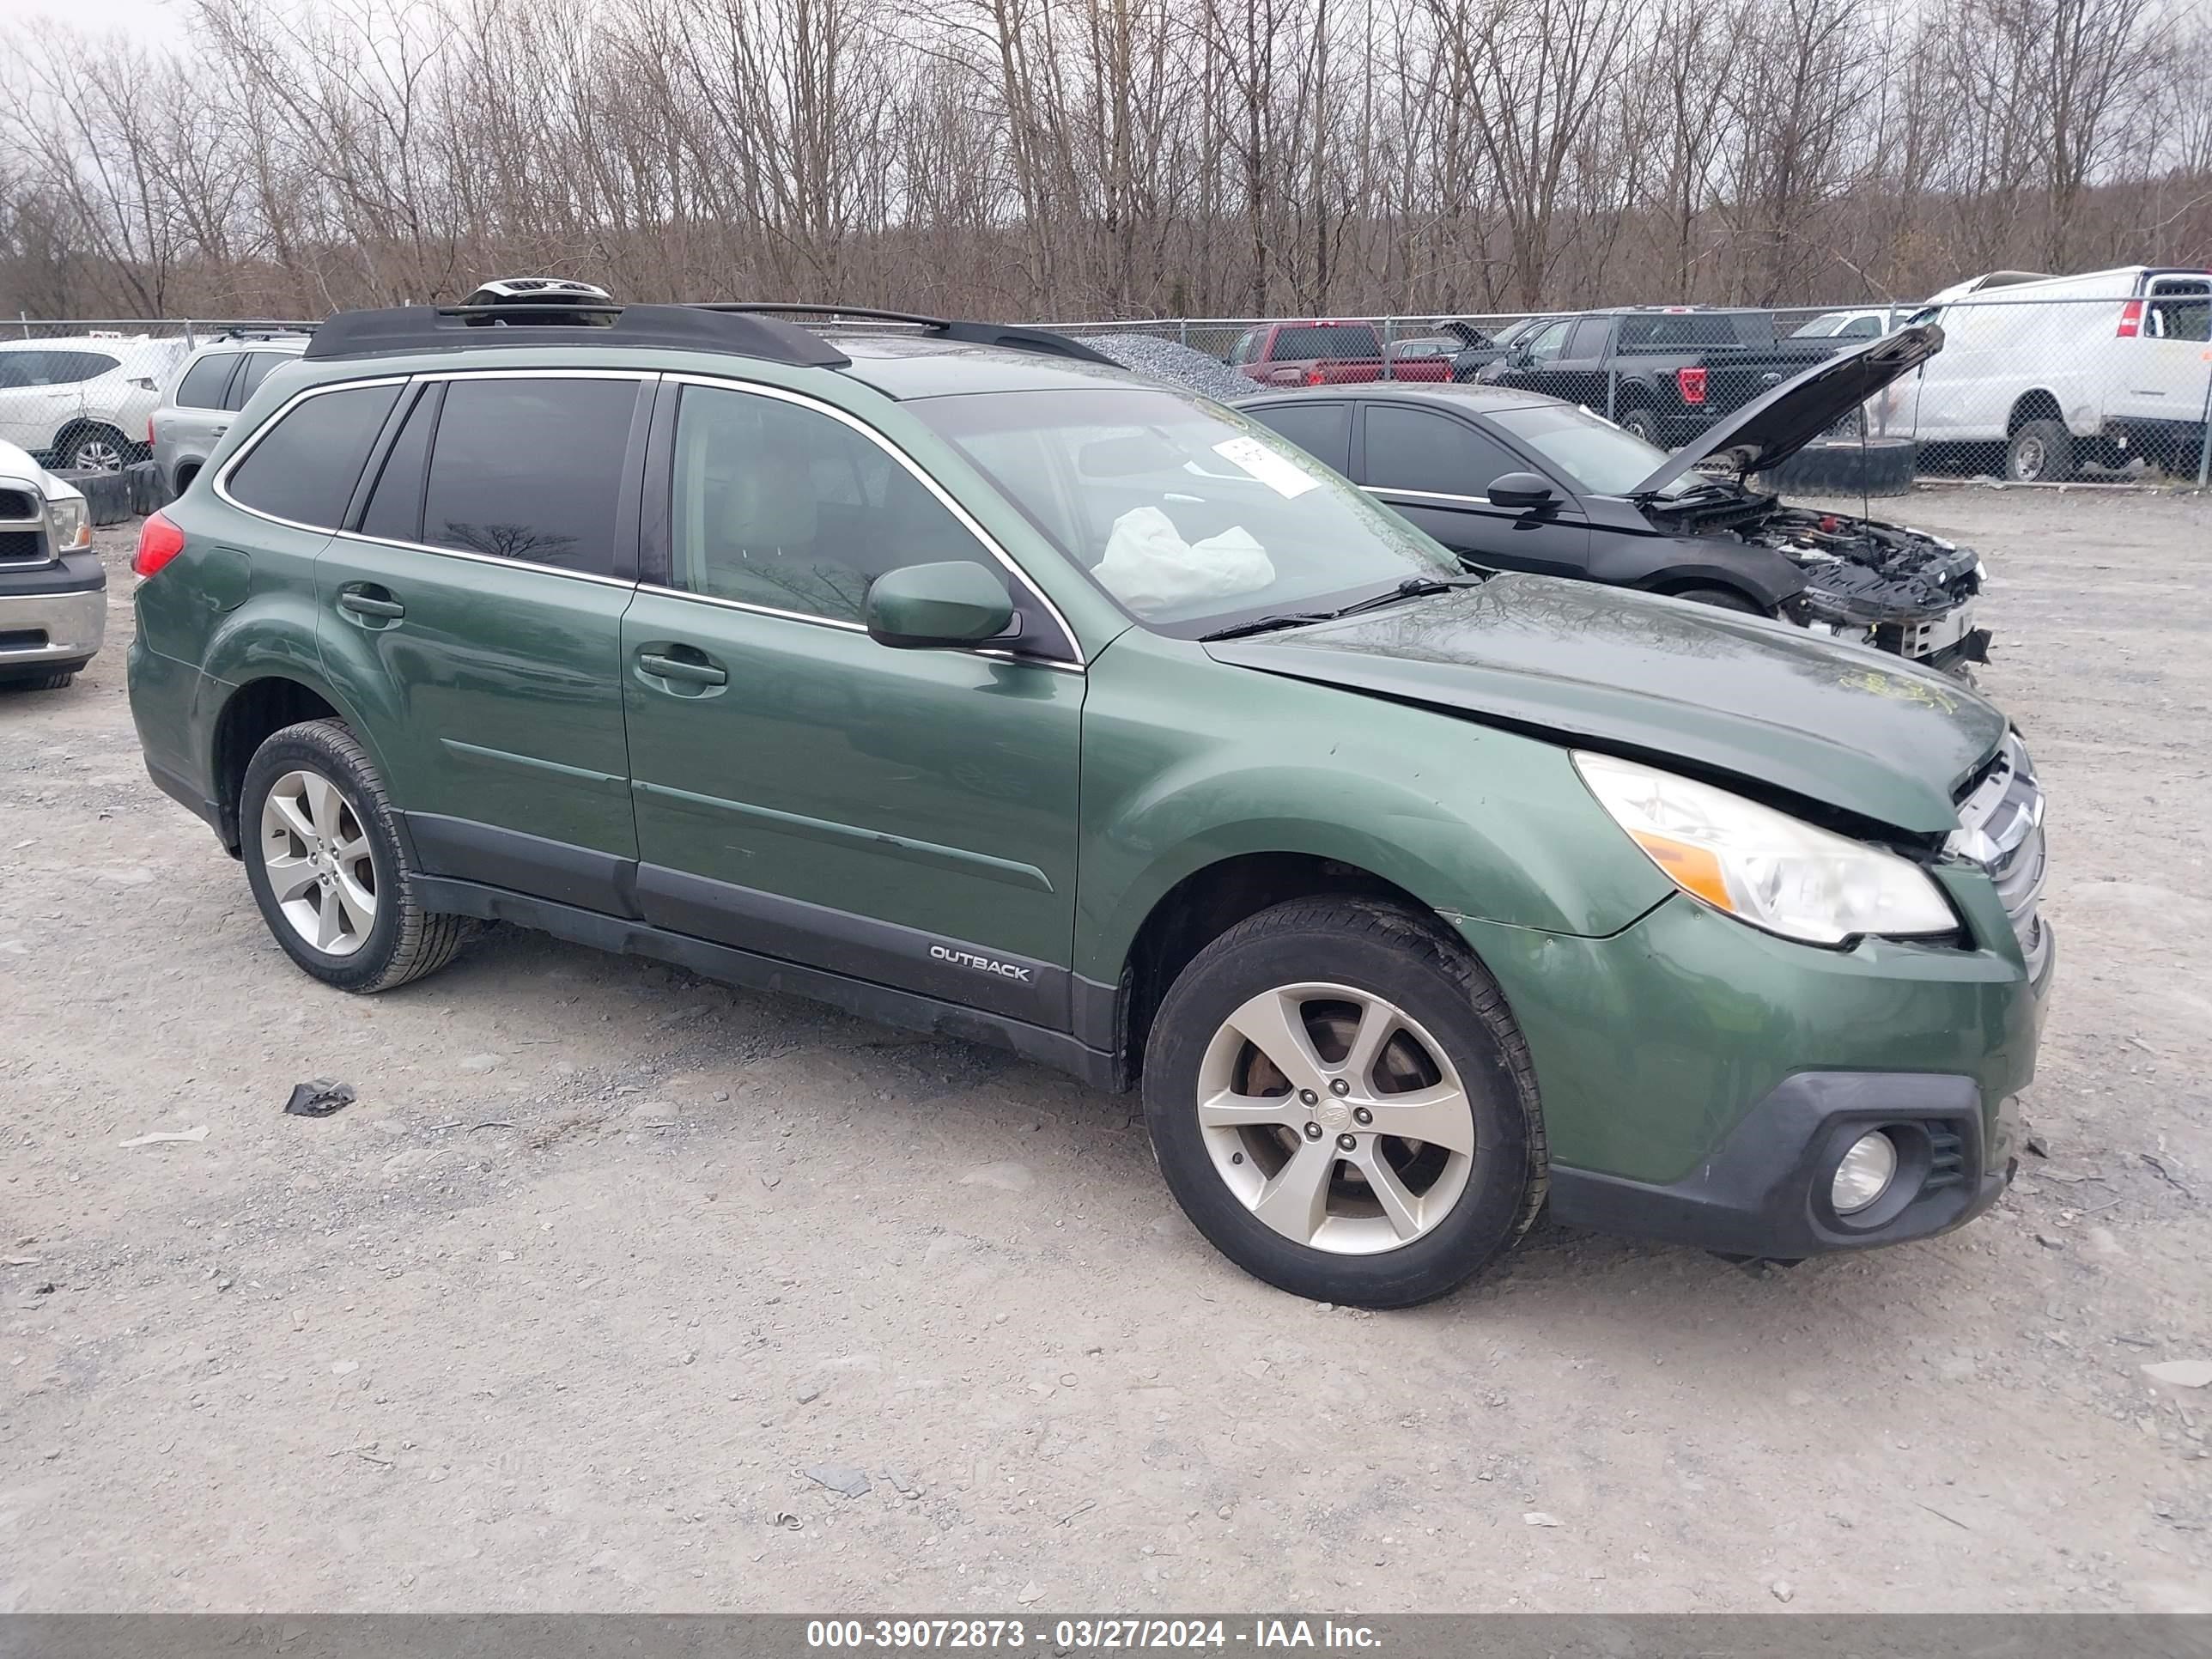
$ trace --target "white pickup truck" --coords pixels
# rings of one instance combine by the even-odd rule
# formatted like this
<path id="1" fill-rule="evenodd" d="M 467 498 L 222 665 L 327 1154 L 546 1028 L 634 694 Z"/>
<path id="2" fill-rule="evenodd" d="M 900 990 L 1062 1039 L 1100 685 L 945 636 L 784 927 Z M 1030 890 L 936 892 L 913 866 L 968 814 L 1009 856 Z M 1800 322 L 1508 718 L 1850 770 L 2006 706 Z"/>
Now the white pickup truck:
<path id="1" fill-rule="evenodd" d="M 2003 444 L 2006 477 L 2017 483 L 2063 481 L 2087 462 L 2118 468 L 2138 458 L 2170 473 L 2194 479 L 2203 464 L 2212 382 L 2212 271 L 2136 265 L 2062 277 L 1998 272 L 1940 292 L 1909 320 L 1941 323 L 1946 347 L 1912 377 L 1889 388 L 1875 411 L 1883 430 L 1915 434 L 1922 444 Z"/>

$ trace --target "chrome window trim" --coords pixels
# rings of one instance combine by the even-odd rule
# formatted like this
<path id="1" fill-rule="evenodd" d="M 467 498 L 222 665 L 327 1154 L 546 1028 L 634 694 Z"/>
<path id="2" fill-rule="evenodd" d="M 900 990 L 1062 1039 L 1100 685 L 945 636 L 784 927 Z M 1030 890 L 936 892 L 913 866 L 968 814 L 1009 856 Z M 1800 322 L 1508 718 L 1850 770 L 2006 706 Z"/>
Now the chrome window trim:
<path id="1" fill-rule="evenodd" d="M 1421 490 L 1394 486 L 1361 485 L 1364 491 L 1376 496 L 1401 495 L 1431 501 L 1487 507 L 1493 505 L 1487 498 L 1460 494 Z"/>
<path id="2" fill-rule="evenodd" d="M 623 589 L 635 588 L 640 584 L 617 576 L 479 553 L 471 550 L 368 535 L 356 531 L 327 532 L 337 540 L 433 555 L 505 568 L 563 577 Z"/>
<path id="3" fill-rule="evenodd" d="M 1087 668 L 1079 635 L 1050 598 L 972 514 L 896 445 L 866 422 L 832 404 L 780 386 L 705 374 L 670 372 L 664 376 L 665 382 L 771 398 L 830 416 L 874 443 L 935 497 L 1051 617 L 1076 655 L 1074 659 L 981 651 L 972 654 L 1004 655 L 1012 660 L 1085 672 Z M 864 625 L 725 600 L 710 599 L 739 609 L 866 632 Z M 656 589 L 681 598 L 711 599 L 685 590 Z M 672 477 L 676 459 L 671 454 Z"/>
<path id="4" fill-rule="evenodd" d="M 251 506 L 234 496 L 228 488 L 232 474 L 256 450 L 265 438 L 301 404 L 310 398 L 337 392 L 388 386 L 404 388 L 414 377 L 404 374 L 337 381 L 301 389 L 272 413 L 227 462 L 213 480 L 212 488 L 219 499 L 239 511 L 262 520 L 315 534 L 333 535 L 339 533 L 336 526 L 315 525 L 287 519 Z"/>

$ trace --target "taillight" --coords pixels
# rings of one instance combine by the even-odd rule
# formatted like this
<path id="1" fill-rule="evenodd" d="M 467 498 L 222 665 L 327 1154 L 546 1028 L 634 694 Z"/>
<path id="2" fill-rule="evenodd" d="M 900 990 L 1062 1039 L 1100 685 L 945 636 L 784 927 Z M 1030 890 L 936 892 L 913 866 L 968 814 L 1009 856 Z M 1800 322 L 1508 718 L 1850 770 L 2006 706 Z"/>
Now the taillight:
<path id="1" fill-rule="evenodd" d="M 1325 374 L 1319 368 L 1311 368 L 1307 371 L 1304 383 L 1308 386 L 1319 386 L 1325 383 Z"/>
<path id="2" fill-rule="evenodd" d="M 1682 401 L 1690 404 L 1704 404 L 1707 393 L 1707 368 L 1698 367 L 1677 369 L 1678 386 Z"/>
<path id="3" fill-rule="evenodd" d="M 155 421 L 153 416 L 149 415 L 147 424 L 145 441 L 150 448 L 156 441 Z"/>
<path id="4" fill-rule="evenodd" d="M 2131 300 L 2124 304 L 2118 326 L 2117 337 L 2133 338 L 2140 337 L 2144 303 L 2140 300 Z"/>
<path id="5" fill-rule="evenodd" d="M 186 540 L 182 532 L 158 511 L 148 516 L 143 522 L 132 563 L 133 571 L 142 578 L 151 578 L 183 550 Z"/>

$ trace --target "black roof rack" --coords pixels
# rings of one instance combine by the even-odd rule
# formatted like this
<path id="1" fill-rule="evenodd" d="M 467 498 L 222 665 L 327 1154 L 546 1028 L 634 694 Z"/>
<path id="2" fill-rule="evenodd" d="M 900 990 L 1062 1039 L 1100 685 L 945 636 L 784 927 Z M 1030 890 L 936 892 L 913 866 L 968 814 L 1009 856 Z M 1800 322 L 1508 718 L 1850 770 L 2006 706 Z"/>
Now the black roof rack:
<path id="1" fill-rule="evenodd" d="M 304 355 L 308 361 L 484 347 L 529 348 L 568 344 L 623 345 L 731 353 L 800 367 L 843 368 L 850 360 L 811 331 L 763 317 L 724 316 L 696 306 L 581 304 L 571 301 L 540 304 L 504 303 L 494 306 L 408 307 L 337 313 L 319 327 Z"/>
<path id="2" fill-rule="evenodd" d="M 914 325 L 938 337 L 963 343 L 1038 353 L 1120 368 L 1113 360 L 1068 336 L 1046 329 L 983 321 L 967 321 L 870 307 L 817 303 L 705 302 L 699 308 L 719 313 L 746 315 L 785 314 Z"/>
<path id="3" fill-rule="evenodd" d="M 337 313 L 318 328 L 304 355 L 310 361 L 489 346 L 531 347 L 570 343 L 645 346 L 730 353 L 800 367 L 845 368 L 851 360 L 812 330 L 778 319 L 791 316 L 909 325 L 937 337 L 1118 367 L 1112 360 L 1066 336 L 1042 329 L 837 305 L 766 302 L 622 305 L 572 301 L 478 306 L 410 307 Z"/>

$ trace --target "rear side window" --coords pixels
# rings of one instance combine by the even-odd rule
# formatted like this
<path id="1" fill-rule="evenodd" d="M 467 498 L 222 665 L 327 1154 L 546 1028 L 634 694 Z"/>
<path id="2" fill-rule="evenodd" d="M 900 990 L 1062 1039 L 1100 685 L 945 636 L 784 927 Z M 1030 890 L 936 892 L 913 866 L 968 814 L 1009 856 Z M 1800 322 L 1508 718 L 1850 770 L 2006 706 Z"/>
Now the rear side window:
<path id="1" fill-rule="evenodd" d="M 52 351 L 47 353 L 48 375 L 46 383 L 57 385 L 76 384 L 99 378 L 119 367 L 119 359 L 100 353 L 88 351 Z"/>
<path id="2" fill-rule="evenodd" d="M 1502 447 L 1455 418 L 1429 411 L 1390 405 L 1370 405 L 1366 418 L 1367 483 L 1374 487 L 1482 497 L 1492 482 L 1505 472 L 1523 470 L 1523 464 Z"/>
<path id="3" fill-rule="evenodd" d="M 1339 472 L 1350 473 L 1351 409 L 1342 403 L 1289 404 L 1251 410 L 1248 413 Z"/>
<path id="4" fill-rule="evenodd" d="M 222 407 L 224 391 L 238 361 L 238 353 L 220 352 L 201 357 L 187 370 L 174 395 L 173 403 L 180 407 L 214 409 Z"/>
<path id="5" fill-rule="evenodd" d="M 393 384 L 347 388 L 311 396 L 295 404 L 267 429 L 223 481 L 228 493 L 240 503 L 271 516 L 323 530 L 337 527 L 371 448 L 403 388 Z"/>
<path id="6" fill-rule="evenodd" d="M 429 544 L 588 574 L 613 574 L 617 501 L 640 383 L 632 380 L 459 379 L 447 384 L 425 491 L 422 540 Z"/>
<path id="7" fill-rule="evenodd" d="M 362 534 L 388 540 L 420 543 L 424 486 L 430 444 L 444 391 L 442 384 L 432 383 L 424 386 L 389 452 L 373 488 L 359 527 Z"/>
<path id="8" fill-rule="evenodd" d="M 233 409 L 242 408 L 273 369 L 289 359 L 287 354 L 267 352 L 254 352 L 247 355 L 246 364 L 232 392 L 229 405 Z"/>

